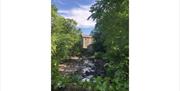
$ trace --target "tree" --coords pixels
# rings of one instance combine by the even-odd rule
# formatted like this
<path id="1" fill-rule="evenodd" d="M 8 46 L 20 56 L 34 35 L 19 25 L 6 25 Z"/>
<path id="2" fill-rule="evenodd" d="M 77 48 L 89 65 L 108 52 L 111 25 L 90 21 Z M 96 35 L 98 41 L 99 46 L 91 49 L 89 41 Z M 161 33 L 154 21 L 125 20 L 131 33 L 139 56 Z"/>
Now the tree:
<path id="1" fill-rule="evenodd" d="M 52 63 L 51 61 L 52 71 L 52 84 L 53 88 L 63 87 L 65 82 L 66 82 L 64 77 L 59 74 L 58 68 L 59 62 L 61 62 L 66 59 L 73 55 L 81 53 L 80 52 L 80 45 L 79 47 L 80 42 L 81 34 L 80 30 L 76 28 L 77 23 L 74 20 L 70 19 L 66 19 L 58 14 L 57 12 L 57 8 L 54 6 L 52 6 L 51 11 L 51 20 L 52 18 L 51 25 L 51 57 Z"/>
<path id="2" fill-rule="evenodd" d="M 110 88 L 112 88 L 111 91 L 116 91 L 122 89 L 122 91 L 126 91 L 128 90 L 129 74 L 129 29 L 129 22 L 128 5 L 129 1 L 127 0 L 97 0 L 95 4 L 93 5 L 92 6 L 90 12 L 92 13 L 90 17 L 88 18 L 91 18 L 96 21 L 96 23 L 94 31 L 92 33 L 95 39 L 94 48 L 99 52 L 104 52 L 104 55 L 107 59 L 108 64 L 106 69 L 108 74 L 106 76 L 111 78 L 111 84 L 107 86 Z M 120 84 L 122 85 L 117 85 Z"/>

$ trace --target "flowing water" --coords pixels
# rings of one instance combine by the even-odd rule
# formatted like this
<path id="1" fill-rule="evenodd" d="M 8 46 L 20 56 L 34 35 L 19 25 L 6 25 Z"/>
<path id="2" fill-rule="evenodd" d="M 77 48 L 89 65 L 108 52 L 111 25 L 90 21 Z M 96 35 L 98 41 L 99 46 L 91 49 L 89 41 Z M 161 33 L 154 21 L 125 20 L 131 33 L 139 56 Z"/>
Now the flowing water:
<path id="1" fill-rule="evenodd" d="M 81 81 L 89 81 L 95 76 L 103 76 L 105 73 L 104 66 L 105 62 L 102 61 L 104 60 L 97 60 L 97 59 L 82 57 L 84 58 L 80 58 L 76 60 L 72 60 L 60 65 L 60 69 L 59 69 L 61 73 L 61 74 L 65 74 L 65 75 L 77 73 L 80 77 Z"/>
<path id="2" fill-rule="evenodd" d="M 102 60 L 90 59 L 85 59 L 84 58 L 83 63 L 81 70 L 83 70 L 81 72 L 82 78 L 83 76 L 82 81 L 90 81 L 92 77 L 93 78 L 95 76 L 101 76 L 105 74 L 104 66 L 104 62 Z"/>
<path id="3" fill-rule="evenodd" d="M 87 81 L 87 82 L 91 80 L 92 79 L 94 78 L 92 77 L 99 76 L 103 76 L 105 75 L 105 71 L 104 66 L 105 62 L 102 60 L 92 58 L 84 57 L 83 57 L 81 58 L 68 60 L 68 61 L 64 63 L 59 65 L 60 66 L 59 70 L 61 75 L 62 74 L 67 75 L 74 74 L 78 75 L 78 78 L 83 82 Z M 66 90 L 58 90 L 61 91 L 90 91 L 88 90 L 83 90 L 83 88 L 81 88 L 73 87 L 73 88 L 70 86 L 66 88 Z M 69 89 L 70 89 L 72 90 L 67 90 Z M 77 89 L 79 90 L 74 90 Z"/>

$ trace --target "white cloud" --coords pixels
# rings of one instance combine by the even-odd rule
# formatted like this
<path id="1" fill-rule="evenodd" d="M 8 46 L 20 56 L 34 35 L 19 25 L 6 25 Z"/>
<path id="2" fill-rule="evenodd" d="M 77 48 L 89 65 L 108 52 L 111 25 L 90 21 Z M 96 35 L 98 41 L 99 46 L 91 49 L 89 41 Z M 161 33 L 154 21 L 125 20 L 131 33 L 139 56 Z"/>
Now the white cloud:
<path id="1" fill-rule="evenodd" d="M 59 13 L 66 18 L 74 19 L 78 24 L 77 26 L 80 28 L 90 28 L 94 27 L 95 23 L 96 22 L 90 19 L 91 20 L 87 20 L 87 18 L 91 15 L 90 11 L 89 13 L 90 5 L 85 5 L 87 6 L 83 5 L 79 6 L 81 7 L 71 9 L 69 10 L 58 10 L 58 14 Z"/>

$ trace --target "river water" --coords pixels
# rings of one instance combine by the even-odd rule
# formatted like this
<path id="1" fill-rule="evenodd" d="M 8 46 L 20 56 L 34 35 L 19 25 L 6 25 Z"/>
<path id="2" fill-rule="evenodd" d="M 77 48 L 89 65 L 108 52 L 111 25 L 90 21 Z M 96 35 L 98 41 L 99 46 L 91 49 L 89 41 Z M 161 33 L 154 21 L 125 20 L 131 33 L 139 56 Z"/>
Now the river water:
<path id="1" fill-rule="evenodd" d="M 104 64 L 106 63 L 102 60 L 92 58 L 82 57 L 84 58 L 80 58 L 76 60 L 67 61 L 69 62 L 60 65 L 60 71 L 61 73 L 66 75 L 69 74 L 74 74 L 74 73 L 78 74 L 80 79 L 81 79 L 82 82 L 86 81 L 90 81 L 94 76 L 103 76 L 105 73 Z"/>
<path id="2" fill-rule="evenodd" d="M 105 73 L 104 66 L 104 62 L 102 60 L 92 59 L 83 59 L 83 66 L 82 64 L 81 69 L 82 81 L 89 81 L 95 76 L 103 76 Z"/>

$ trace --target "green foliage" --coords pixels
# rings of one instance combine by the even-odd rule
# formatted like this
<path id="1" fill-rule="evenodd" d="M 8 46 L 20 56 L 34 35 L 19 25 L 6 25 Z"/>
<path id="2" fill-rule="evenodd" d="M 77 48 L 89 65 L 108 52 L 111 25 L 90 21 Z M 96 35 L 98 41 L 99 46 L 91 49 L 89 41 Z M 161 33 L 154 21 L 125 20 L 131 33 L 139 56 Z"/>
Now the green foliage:
<path id="1" fill-rule="evenodd" d="M 105 78 L 97 78 L 96 81 L 96 87 L 95 87 L 97 91 L 128 91 L 129 73 L 129 67 L 128 69 L 129 63 L 129 30 L 128 26 L 129 28 L 128 4 L 129 0 L 97 0 L 96 2 L 91 8 L 92 15 L 89 18 L 96 20 L 96 24 L 95 29 L 92 33 L 93 36 L 95 40 L 95 42 L 93 46 L 95 48 L 95 52 L 99 52 L 104 54 L 94 54 L 98 57 L 105 56 L 107 59 L 107 63 L 106 68 L 107 74 Z M 111 79 L 112 80 L 107 80 L 107 78 Z"/>
<path id="2" fill-rule="evenodd" d="M 51 32 L 51 42 L 52 56 L 53 60 L 54 58 L 60 60 L 62 60 L 69 57 L 71 55 L 75 55 L 75 54 L 80 52 L 80 40 L 81 36 L 80 38 L 81 33 L 79 29 L 76 28 L 77 23 L 74 20 L 70 19 L 66 19 L 59 15 L 58 16 L 57 10 L 53 5 L 52 8 L 52 13 L 51 11 L 52 16 L 52 20 L 51 25 L 52 23 L 51 29 L 52 27 Z"/>
<path id="3" fill-rule="evenodd" d="M 101 77 L 99 76 L 95 78 L 91 81 L 89 82 L 81 82 L 77 85 L 84 87 L 82 88 L 87 88 L 91 91 L 128 91 L 128 84 L 129 84 L 127 80 L 123 80 L 119 77 L 114 78 L 108 77 Z"/>
<path id="4" fill-rule="evenodd" d="M 104 59 L 104 56 L 102 52 L 96 52 L 94 53 L 95 59 Z"/>
<path id="5" fill-rule="evenodd" d="M 70 57 L 70 56 L 79 55 L 80 53 L 80 44 L 81 34 L 80 30 L 76 28 L 77 23 L 74 20 L 70 19 L 66 19 L 63 17 L 59 15 L 58 16 L 57 10 L 55 6 L 52 6 L 51 11 L 51 20 L 52 18 L 51 25 L 51 56 L 52 60 L 51 64 L 52 68 L 52 86 L 54 89 L 64 87 L 66 84 L 71 82 L 71 79 L 68 77 L 67 77 L 60 75 L 58 70 L 59 68 L 59 62 L 60 62 Z"/>
<path id="6" fill-rule="evenodd" d="M 96 25 L 95 28 L 92 33 L 94 40 L 93 49 L 94 47 L 95 53 L 95 57 L 99 59 L 106 59 L 107 62 L 105 66 L 106 71 L 106 75 L 102 77 L 99 76 L 94 78 L 92 81 L 88 82 L 80 82 L 78 76 L 65 76 L 59 75 L 58 70 L 58 65 L 59 61 L 61 61 L 73 55 L 79 55 L 81 51 L 79 47 L 80 43 L 80 30 L 76 28 L 77 23 L 74 21 L 70 19 L 66 19 L 61 16 L 60 17 L 57 13 L 57 9 L 53 6 L 52 7 L 52 22 L 51 41 L 52 45 L 51 50 L 52 48 L 52 82 L 53 88 L 60 88 L 65 86 L 68 84 L 73 83 L 77 83 L 74 85 L 82 86 L 83 88 L 87 88 L 92 90 L 93 91 L 128 91 L 129 89 L 129 85 L 128 87 L 129 81 L 129 40 L 129 18 L 128 9 L 129 9 L 128 5 L 129 1 L 127 0 L 96 0 L 95 4 L 91 6 L 91 8 L 90 12 L 92 13 L 90 17 L 88 18 L 91 18 L 96 21 Z"/>

